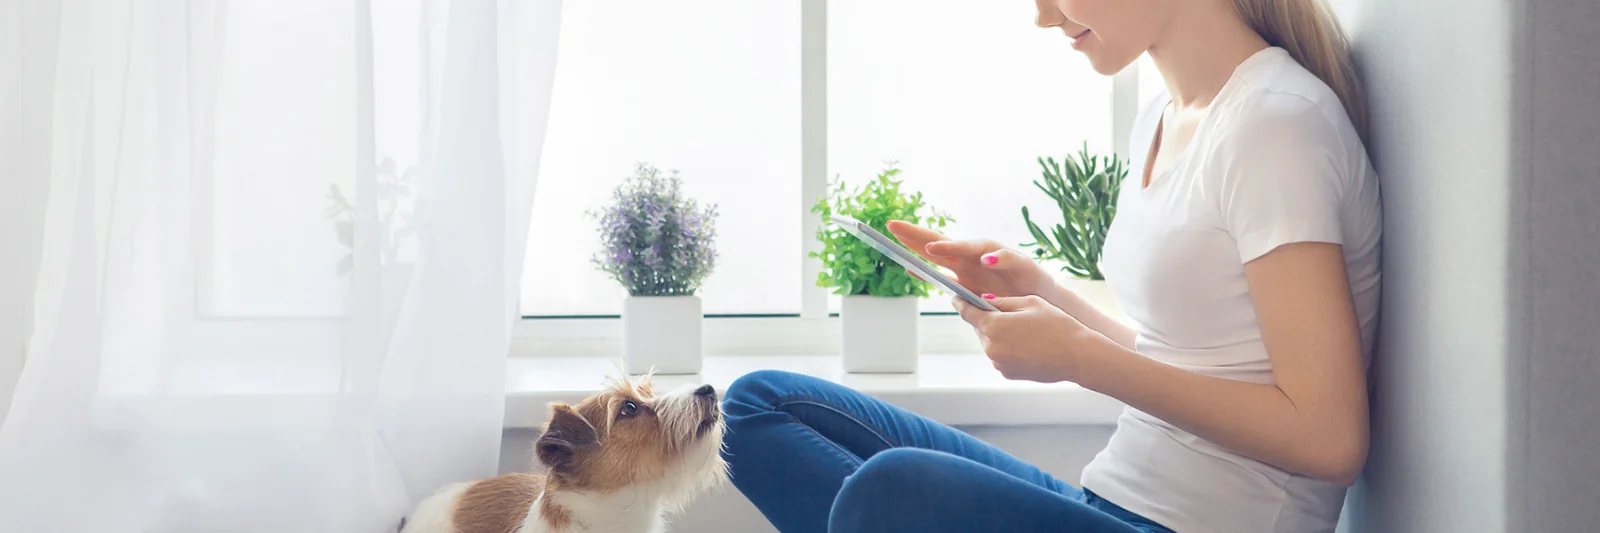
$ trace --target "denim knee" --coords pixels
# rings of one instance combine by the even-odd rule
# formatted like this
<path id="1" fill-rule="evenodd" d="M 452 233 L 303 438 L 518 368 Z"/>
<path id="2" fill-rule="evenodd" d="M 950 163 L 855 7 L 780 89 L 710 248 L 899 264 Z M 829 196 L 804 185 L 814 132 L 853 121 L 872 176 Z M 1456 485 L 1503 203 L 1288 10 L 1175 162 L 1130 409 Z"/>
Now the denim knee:
<path id="1" fill-rule="evenodd" d="M 760 409 L 769 409 L 793 388 L 788 386 L 803 375 L 777 370 L 758 370 L 744 375 L 734 381 L 724 393 L 724 410 L 732 414 L 744 414 L 738 412 L 753 407 Z"/>
<path id="2" fill-rule="evenodd" d="M 858 470 L 846 479 L 841 494 L 841 500 L 845 493 L 853 490 L 869 494 L 875 494 L 884 491 L 903 492 L 907 489 L 928 481 L 929 467 L 934 463 L 949 457 L 946 453 L 923 449 L 902 447 L 889 449 L 875 454 L 863 463 Z"/>
<path id="3" fill-rule="evenodd" d="M 928 483 L 948 483 L 936 474 L 930 476 L 933 464 L 951 457 L 940 452 L 915 448 L 895 448 L 878 453 L 863 463 L 857 471 L 845 479 L 832 507 L 830 521 L 844 531 L 866 530 L 871 531 L 881 529 L 884 520 L 893 520 L 902 527 L 909 525 L 901 522 L 924 515 L 939 504 L 931 499 L 924 489 L 931 489 Z"/>

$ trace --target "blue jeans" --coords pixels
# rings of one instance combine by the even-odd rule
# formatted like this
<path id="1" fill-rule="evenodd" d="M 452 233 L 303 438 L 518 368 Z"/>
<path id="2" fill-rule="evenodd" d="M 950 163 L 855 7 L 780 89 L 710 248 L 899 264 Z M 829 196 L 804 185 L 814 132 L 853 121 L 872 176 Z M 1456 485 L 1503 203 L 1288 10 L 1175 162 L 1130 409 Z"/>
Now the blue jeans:
<path id="1" fill-rule="evenodd" d="M 985 531 L 1099 533 L 1171 533 L 1168 529 L 1054 477 L 971 436 L 837 384 L 804 375 L 768 370 L 741 376 L 725 394 L 725 412 L 729 430 L 725 438 L 725 457 L 730 464 L 733 484 L 783 533 L 917 532 L 921 533 Z"/>

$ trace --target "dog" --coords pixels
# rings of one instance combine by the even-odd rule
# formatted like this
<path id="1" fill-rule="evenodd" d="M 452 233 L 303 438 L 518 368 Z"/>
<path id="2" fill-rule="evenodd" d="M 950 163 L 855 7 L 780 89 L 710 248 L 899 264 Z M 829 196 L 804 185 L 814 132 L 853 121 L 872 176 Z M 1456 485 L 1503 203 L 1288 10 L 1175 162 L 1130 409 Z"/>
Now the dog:
<path id="1" fill-rule="evenodd" d="M 612 380 L 606 389 L 574 405 L 550 403 L 550 418 L 535 446 L 535 457 L 546 467 L 546 474 L 516 473 L 447 486 L 422 502 L 400 527 L 402 533 L 657 533 L 665 531 L 667 515 L 681 511 L 696 495 L 727 480 L 727 466 L 720 454 L 725 427 L 716 391 L 710 385 L 686 386 L 657 397 L 648 376 L 637 382 L 625 377 Z"/>

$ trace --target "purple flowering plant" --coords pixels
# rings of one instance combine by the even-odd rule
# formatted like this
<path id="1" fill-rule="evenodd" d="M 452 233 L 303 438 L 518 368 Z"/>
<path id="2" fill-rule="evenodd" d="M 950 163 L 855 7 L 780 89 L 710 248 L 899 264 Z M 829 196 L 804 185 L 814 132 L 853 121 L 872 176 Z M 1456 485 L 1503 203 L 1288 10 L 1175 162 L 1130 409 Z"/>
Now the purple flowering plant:
<path id="1" fill-rule="evenodd" d="M 665 173 L 645 163 L 640 163 L 633 174 L 614 190 L 611 204 L 590 213 L 599 223 L 602 246 L 593 259 L 594 264 L 622 284 L 632 296 L 692 296 L 713 269 L 716 259 L 715 232 L 716 205 L 707 205 L 702 209 L 695 200 L 684 197 L 681 190 L 682 182 L 676 171 Z"/>

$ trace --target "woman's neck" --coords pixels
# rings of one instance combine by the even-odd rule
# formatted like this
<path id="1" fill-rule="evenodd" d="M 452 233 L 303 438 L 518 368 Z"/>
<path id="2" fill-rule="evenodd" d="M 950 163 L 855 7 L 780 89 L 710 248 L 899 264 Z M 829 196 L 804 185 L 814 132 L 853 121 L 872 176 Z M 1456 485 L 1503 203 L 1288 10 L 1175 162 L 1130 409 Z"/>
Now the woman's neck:
<path id="1" fill-rule="evenodd" d="M 1214 5 L 1228 2 L 1195 2 L 1195 8 L 1179 14 L 1159 39 L 1147 51 L 1163 77 L 1175 107 L 1180 110 L 1205 109 L 1228 81 L 1237 66 L 1256 53 L 1268 47 L 1268 43 L 1250 28 L 1231 8 L 1217 9 Z"/>

